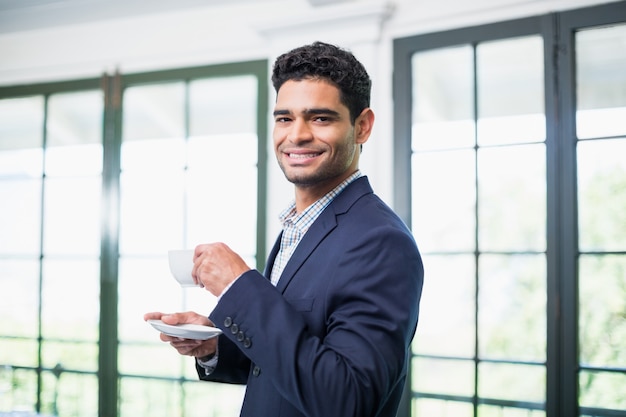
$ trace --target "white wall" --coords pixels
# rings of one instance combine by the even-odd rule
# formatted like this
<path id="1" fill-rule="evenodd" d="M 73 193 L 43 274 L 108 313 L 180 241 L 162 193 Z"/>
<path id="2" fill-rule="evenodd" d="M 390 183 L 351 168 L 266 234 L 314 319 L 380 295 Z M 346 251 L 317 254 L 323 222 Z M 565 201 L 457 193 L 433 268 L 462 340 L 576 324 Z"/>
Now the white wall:
<path id="1" fill-rule="evenodd" d="M 361 167 L 370 178 L 378 194 L 391 204 L 392 198 L 392 45 L 393 39 L 418 34 L 487 23 L 606 3 L 611 0 L 401 0 L 346 0 L 315 7 L 305 0 L 270 0 L 235 3 L 224 1 L 224 6 L 194 9 L 36 30 L 0 34 L 0 85 L 13 85 L 70 79 L 99 77 L 103 72 L 112 72 L 116 69 L 128 73 L 266 58 L 271 62 L 277 55 L 292 47 L 315 40 L 321 40 L 341 45 L 352 50 L 368 68 L 374 84 L 372 106 L 377 116 L 374 134 L 364 149 Z M 272 160 L 270 164 L 268 209 L 269 239 L 272 240 L 277 230 L 276 215 L 291 197 L 291 189 Z"/>

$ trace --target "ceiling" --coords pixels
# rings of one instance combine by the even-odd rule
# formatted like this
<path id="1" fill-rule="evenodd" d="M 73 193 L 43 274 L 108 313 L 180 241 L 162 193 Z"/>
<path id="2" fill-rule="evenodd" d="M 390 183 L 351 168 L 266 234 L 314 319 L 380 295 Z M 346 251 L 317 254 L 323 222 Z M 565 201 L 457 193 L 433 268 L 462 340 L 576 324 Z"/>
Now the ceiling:
<path id="1" fill-rule="evenodd" d="M 194 8 L 226 5 L 230 6 L 254 3 L 270 2 L 272 0 L 0 0 L 0 33 L 6 33 L 31 30 L 71 24 L 88 23 L 103 20 L 189 9 Z M 335 0 L 307 0 L 308 3 L 314 6 L 342 2 Z"/>

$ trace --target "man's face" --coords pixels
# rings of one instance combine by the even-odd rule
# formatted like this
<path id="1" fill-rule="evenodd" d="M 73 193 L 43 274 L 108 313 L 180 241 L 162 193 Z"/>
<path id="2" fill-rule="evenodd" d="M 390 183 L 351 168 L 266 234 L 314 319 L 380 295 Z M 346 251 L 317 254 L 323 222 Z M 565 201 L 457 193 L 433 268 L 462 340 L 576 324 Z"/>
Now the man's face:
<path id="1" fill-rule="evenodd" d="M 273 136 L 275 153 L 279 164 L 287 179 L 300 188 L 314 188 L 326 192 L 333 188 L 355 171 L 358 165 L 358 142 L 355 133 L 355 127 L 351 124 L 349 110 L 339 99 L 339 89 L 326 81 L 304 79 L 300 81 L 286 81 L 278 91 L 274 114 L 274 127 Z"/>

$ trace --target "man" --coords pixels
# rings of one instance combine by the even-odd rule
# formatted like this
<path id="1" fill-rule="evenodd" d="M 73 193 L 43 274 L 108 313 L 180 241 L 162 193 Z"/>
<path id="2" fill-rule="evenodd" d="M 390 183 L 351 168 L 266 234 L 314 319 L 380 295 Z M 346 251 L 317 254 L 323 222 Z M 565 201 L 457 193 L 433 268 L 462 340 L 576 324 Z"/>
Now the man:
<path id="1" fill-rule="evenodd" d="M 277 94 L 274 113 L 275 124 L 273 138 L 276 157 L 285 176 L 295 187 L 295 202 L 282 213 L 283 230 L 269 256 L 264 275 L 246 265 L 242 258 L 223 243 L 203 244 L 195 248 L 193 278 L 220 299 L 208 318 L 192 312 L 172 314 L 147 313 L 145 319 L 159 319 L 168 324 L 192 323 L 218 326 L 223 332 L 219 337 L 203 341 L 181 339 L 161 334 L 180 354 L 194 356 L 200 379 L 248 384 L 240 416 L 297 417 L 393 417 L 396 413 L 405 381 L 410 345 L 416 328 L 423 278 L 422 262 L 412 235 L 403 222 L 373 192 L 366 177 L 361 175 L 358 166 L 361 147 L 369 138 L 374 121 L 373 111 L 369 108 L 371 81 L 362 64 L 349 52 L 329 44 L 317 42 L 293 50 L 277 58 L 271 79 Z"/>

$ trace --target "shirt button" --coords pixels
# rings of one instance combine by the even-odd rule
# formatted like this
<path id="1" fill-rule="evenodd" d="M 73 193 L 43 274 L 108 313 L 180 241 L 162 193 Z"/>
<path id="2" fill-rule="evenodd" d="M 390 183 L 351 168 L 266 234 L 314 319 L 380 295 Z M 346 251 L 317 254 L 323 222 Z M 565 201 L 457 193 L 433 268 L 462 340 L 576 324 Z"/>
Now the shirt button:
<path id="1" fill-rule="evenodd" d="M 224 319 L 224 326 L 228 328 L 229 327 L 232 325 L 232 318 L 229 316 Z"/>

